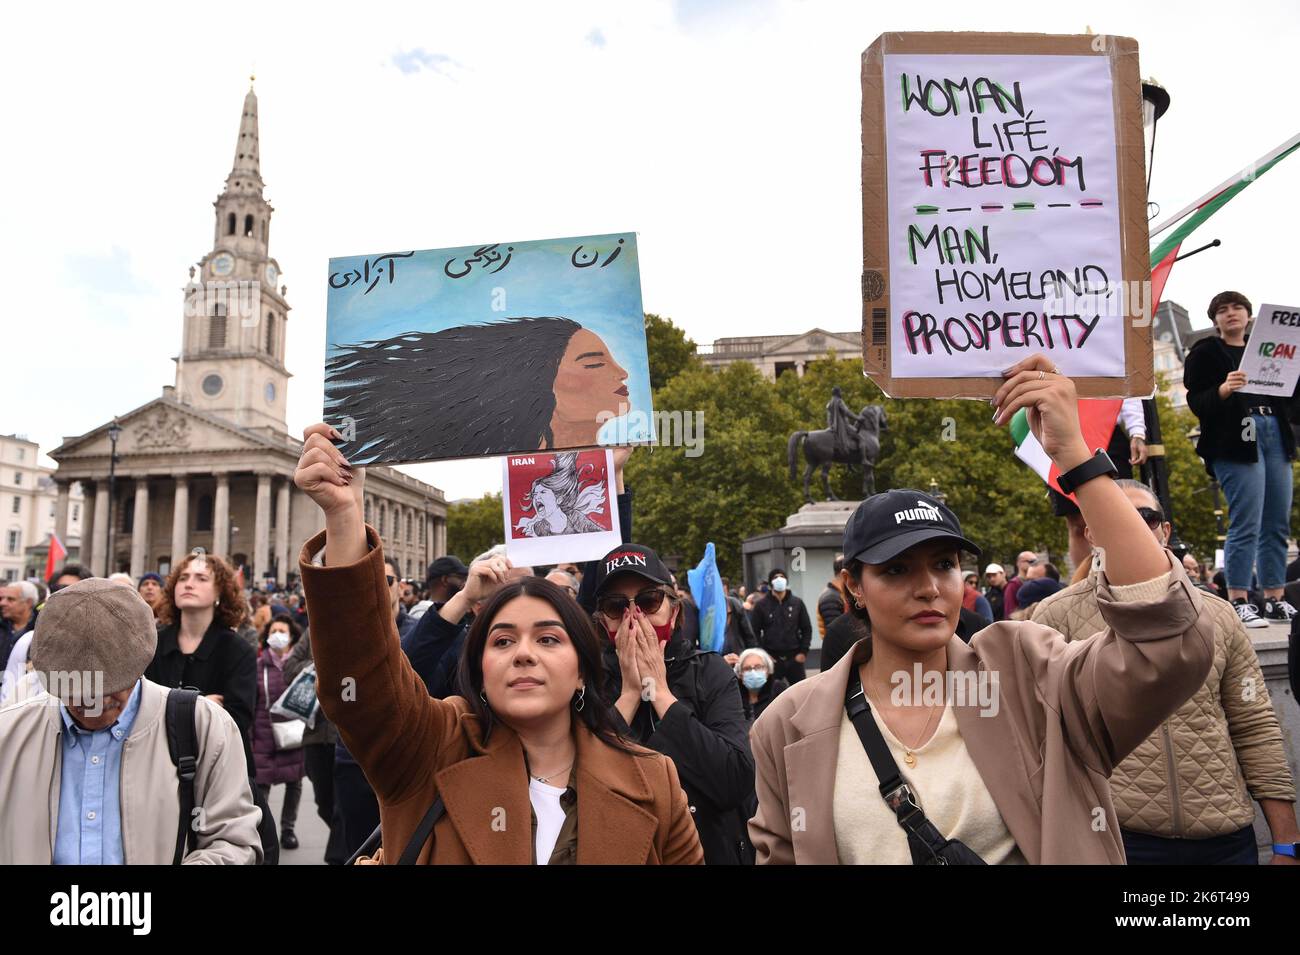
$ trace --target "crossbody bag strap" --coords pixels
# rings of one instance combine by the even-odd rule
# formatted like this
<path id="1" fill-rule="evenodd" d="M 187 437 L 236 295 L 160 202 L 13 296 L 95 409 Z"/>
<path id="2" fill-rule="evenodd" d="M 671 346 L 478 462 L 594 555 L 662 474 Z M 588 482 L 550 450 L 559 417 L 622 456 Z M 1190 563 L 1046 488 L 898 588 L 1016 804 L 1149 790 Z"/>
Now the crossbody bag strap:
<path id="1" fill-rule="evenodd" d="M 879 788 L 881 795 L 906 833 L 914 864 L 946 864 L 939 851 L 947 841 L 925 815 L 905 781 L 874 719 L 859 677 L 855 673 L 849 683 L 846 694 L 846 710 L 880 783 Z"/>

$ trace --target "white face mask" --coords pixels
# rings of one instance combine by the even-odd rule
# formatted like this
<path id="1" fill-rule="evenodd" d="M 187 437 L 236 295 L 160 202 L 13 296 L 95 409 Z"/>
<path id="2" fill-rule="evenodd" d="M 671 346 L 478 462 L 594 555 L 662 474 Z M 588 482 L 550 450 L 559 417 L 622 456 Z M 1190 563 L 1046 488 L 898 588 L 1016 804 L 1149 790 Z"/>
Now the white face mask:
<path id="1" fill-rule="evenodd" d="M 784 592 L 787 588 L 787 582 L 785 578 L 781 577 L 777 577 L 771 581 L 771 588 L 778 593 Z"/>
<path id="2" fill-rule="evenodd" d="M 278 652 L 283 650 L 289 645 L 290 639 L 288 634 L 283 632 L 275 632 L 268 636 L 267 643 L 270 648 Z"/>

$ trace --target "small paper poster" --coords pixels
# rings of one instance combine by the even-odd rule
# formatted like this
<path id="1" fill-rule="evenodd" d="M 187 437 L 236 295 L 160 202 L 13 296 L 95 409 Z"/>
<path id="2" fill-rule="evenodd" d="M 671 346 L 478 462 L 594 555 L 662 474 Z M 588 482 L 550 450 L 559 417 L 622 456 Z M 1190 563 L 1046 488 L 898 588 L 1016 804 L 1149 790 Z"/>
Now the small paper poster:
<path id="1" fill-rule="evenodd" d="M 533 566 L 598 559 L 622 542 L 617 511 L 612 452 L 602 449 L 506 456 L 503 460 L 503 516 L 507 555 L 514 564 Z"/>
<path id="2" fill-rule="evenodd" d="M 1280 306 L 1264 304 L 1255 318 L 1240 368 L 1247 375 L 1247 382 L 1242 391 L 1251 394 L 1290 399 L 1294 393 L 1300 374 L 1300 306 Z"/>

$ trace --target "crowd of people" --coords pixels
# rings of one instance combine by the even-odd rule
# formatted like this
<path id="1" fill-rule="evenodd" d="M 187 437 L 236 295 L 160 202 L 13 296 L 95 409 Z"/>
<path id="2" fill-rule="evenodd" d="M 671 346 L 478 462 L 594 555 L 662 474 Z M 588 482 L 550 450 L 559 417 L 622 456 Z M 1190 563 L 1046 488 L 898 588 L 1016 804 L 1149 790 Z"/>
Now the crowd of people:
<path id="1" fill-rule="evenodd" d="M 1224 439 L 1201 451 L 1229 495 L 1231 523 L 1222 574 L 1168 550 L 1171 527 L 1154 492 L 1082 442 L 1074 384 L 1041 355 L 1010 368 L 993 404 L 1000 424 L 1021 408 L 1061 476 L 1057 512 L 1070 523 L 1072 575 L 1028 548 L 1006 566 L 991 561 L 945 502 L 910 488 L 873 494 L 851 514 L 833 576 L 810 609 L 778 566 L 752 591 L 727 586 L 725 640 L 717 653 L 700 648 L 701 615 L 688 588 L 635 533 L 632 498 L 622 484 L 629 448 L 614 453 L 622 543 L 598 560 L 535 568 L 515 565 L 500 545 L 469 560 L 440 555 L 420 581 L 402 579 L 363 517 L 364 471 L 348 464 L 328 423 L 307 428 L 295 482 L 319 507 L 324 530 L 302 547 L 299 578 L 288 591 L 250 591 L 223 557 L 196 551 L 161 574 L 100 579 L 69 563 L 50 580 L 0 588 L 0 646 L 7 664 L 0 706 L 0 768 L 12 798 L 0 819 L 0 862 L 273 864 L 295 849 L 304 775 L 329 838 L 323 860 L 331 864 L 1256 863 L 1255 804 L 1271 830 L 1274 863 L 1295 863 L 1295 789 L 1282 733 L 1247 629 L 1295 617 L 1285 584 L 1287 528 L 1276 523 L 1295 450 L 1285 409 L 1247 405 L 1234 386 L 1249 303 L 1226 292 L 1210 308 L 1222 337 L 1187 368 L 1193 408 L 1206 424 L 1241 414 L 1256 422 L 1258 460 Z M 1143 438 L 1130 430 L 1131 464 L 1140 463 Z M 274 819 L 269 798 L 282 785 L 281 813 Z"/>

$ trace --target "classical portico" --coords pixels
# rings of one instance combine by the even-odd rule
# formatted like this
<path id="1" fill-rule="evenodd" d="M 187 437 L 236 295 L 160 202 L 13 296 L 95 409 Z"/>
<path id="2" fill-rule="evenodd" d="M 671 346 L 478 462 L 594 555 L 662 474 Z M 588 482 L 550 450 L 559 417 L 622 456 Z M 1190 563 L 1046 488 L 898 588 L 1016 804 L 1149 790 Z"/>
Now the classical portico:
<path id="1" fill-rule="evenodd" d="M 290 308 L 277 261 L 268 254 L 272 206 L 263 196 L 256 94 L 250 89 L 244 99 L 231 172 L 215 204 L 214 247 L 195 264 L 185 288 L 175 383 L 163 388 L 161 396 L 115 419 L 120 431 L 114 448 L 109 422 L 85 434 L 68 438 L 50 454 L 57 464 L 56 532 L 66 541 L 70 487 L 80 480 L 86 503 L 81 558 L 97 576 L 124 570 L 137 578 L 146 571 L 168 572 L 180 555 L 199 549 L 222 556 L 244 569 L 246 584 L 284 583 L 296 570 L 297 548 L 324 526 L 320 511 L 291 481 L 302 446 L 284 424 L 290 374 L 283 364 Z M 387 467 L 367 468 L 366 511 L 384 539 L 384 550 L 403 576 L 421 577 L 431 559 L 446 552 L 446 502 L 440 490 Z"/>

